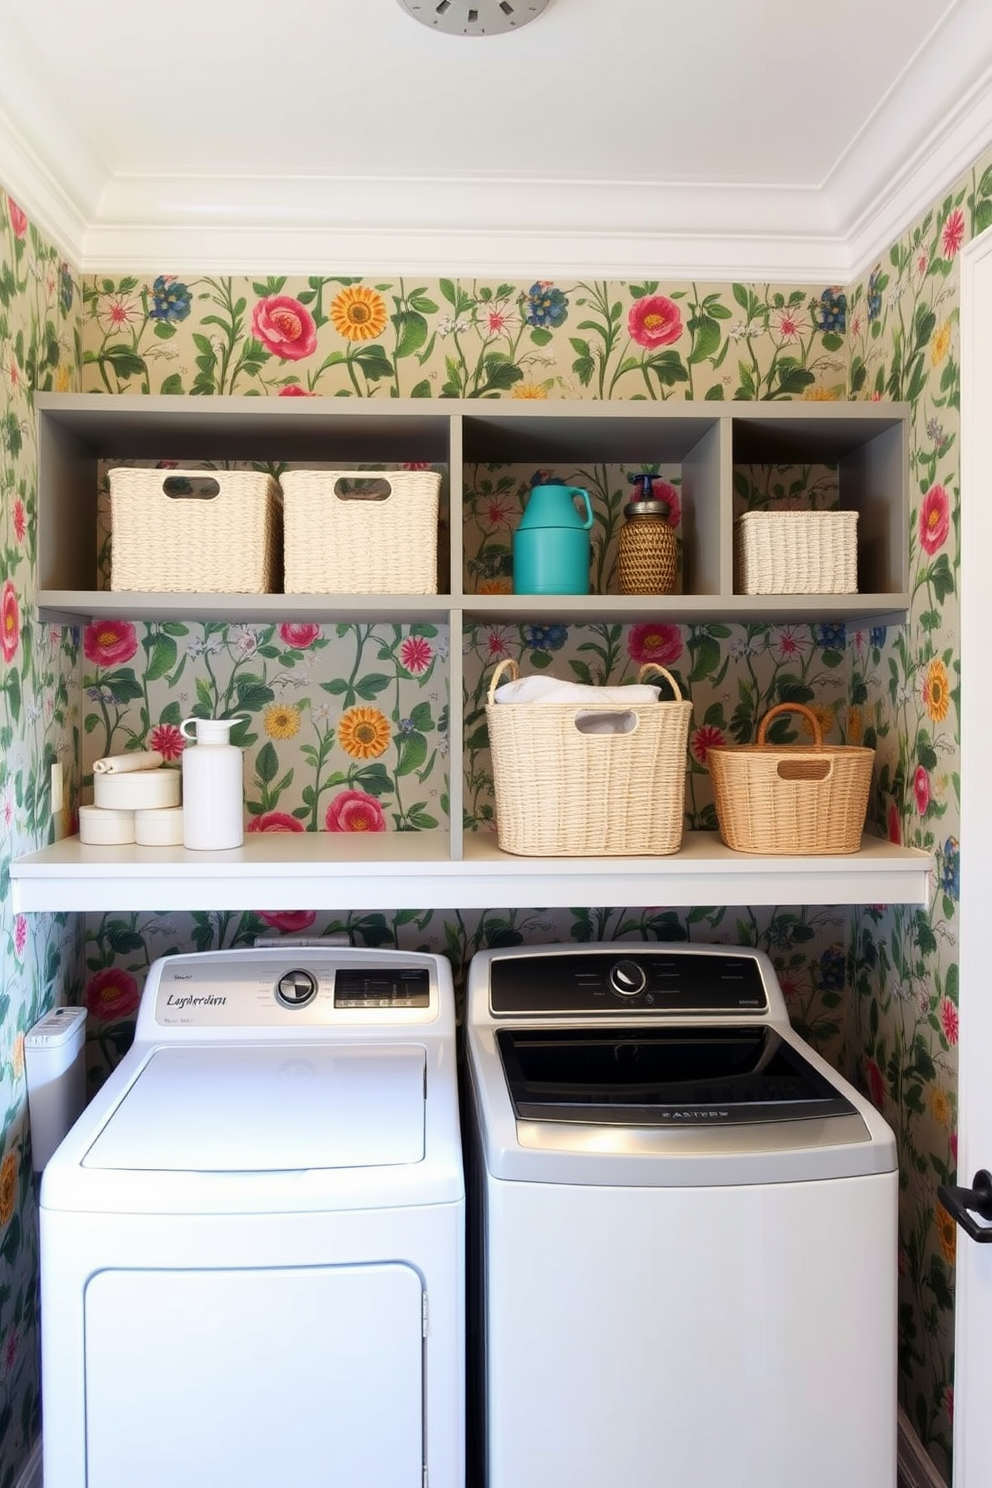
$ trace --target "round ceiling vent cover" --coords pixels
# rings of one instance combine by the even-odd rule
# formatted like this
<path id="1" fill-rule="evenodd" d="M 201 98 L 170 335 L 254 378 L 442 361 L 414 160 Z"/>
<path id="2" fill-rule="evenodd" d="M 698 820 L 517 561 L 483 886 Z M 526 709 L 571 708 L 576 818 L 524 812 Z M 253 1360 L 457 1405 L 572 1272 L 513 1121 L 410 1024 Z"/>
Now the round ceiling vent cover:
<path id="1" fill-rule="evenodd" d="M 481 36 L 507 32 L 520 28 L 537 18 L 547 7 L 549 0 L 399 0 L 399 4 L 416 20 L 433 29 L 455 35 Z"/>

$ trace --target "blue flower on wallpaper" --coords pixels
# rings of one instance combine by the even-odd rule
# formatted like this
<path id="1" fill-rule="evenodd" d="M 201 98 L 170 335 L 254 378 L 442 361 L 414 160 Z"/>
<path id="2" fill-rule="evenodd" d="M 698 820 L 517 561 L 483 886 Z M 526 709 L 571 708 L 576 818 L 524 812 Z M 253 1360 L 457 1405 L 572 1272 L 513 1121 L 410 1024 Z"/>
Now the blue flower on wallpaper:
<path id="1" fill-rule="evenodd" d="M 846 626 L 842 623 L 830 623 L 817 626 L 817 640 L 820 647 L 833 650 L 842 650 L 846 643 Z"/>
<path id="2" fill-rule="evenodd" d="M 178 322 L 186 319 L 190 312 L 192 299 L 190 291 L 186 285 L 169 275 L 159 275 L 152 285 L 153 303 L 148 318 L 169 322 Z"/>
<path id="3" fill-rule="evenodd" d="M 867 308 L 869 321 L 873 322 L 879 318 L 881 311 L 881 293 L 878 286 L 881 275 L 881 266 L 876 266 L 869 276 L 867 298 Z"/>
<path id="4" fill-rule="evenodd" d="M 524 634 L 525 644 L 532 650 L 555 651 L 561 649 L 567 639 L 568 632 L 567 627 L 561 624 L 555 624 L 548 626 L 531 626 L 525 627 Z"/>
<path id="5" fill-rule="evenodd" d="M 553 286 L 552 281 L 537 281 L 531 287 L 527 296 L 528 309 L 525 318 L 528 324 L 537 327 L 557 327 L 562 325 L 567 317 L 568 299 L 561 290 Z"/>
<path id="6" fill-rule="evenodd" d="M 813 307 L 819 329 L 826 333 L 843 333 L 846 328 L 846 296 L 838 287 L 828 287 L 823 290 L 818 301 L 815 301 Z"/>
<path id="7" fill-rule="evenodd" d="M 873 647 L 880 648 L 884 645 L 886 638 L 886 627 L 882 626 L 875 626 L 870 629 L 869 635 L 870 643 Z"/>
<path id="8" fill-rule="evenodd" d="M 840 990 L 845 986 L 846 964 L 846 958 L 844 952 L 838 948 L 832 947 L 824 951 L 819 962 L 820 974 L 819 978 L 821 988 L 825 990 Z"/>
<path id="9" fill-rule="evenodd" d="M 950 898 L 956 901 L 959 897 L 960 881 L 960 855 L 958 839 L 952 836 L 946 839 L 941 856 L 940 878 L 942 891 Z"/>

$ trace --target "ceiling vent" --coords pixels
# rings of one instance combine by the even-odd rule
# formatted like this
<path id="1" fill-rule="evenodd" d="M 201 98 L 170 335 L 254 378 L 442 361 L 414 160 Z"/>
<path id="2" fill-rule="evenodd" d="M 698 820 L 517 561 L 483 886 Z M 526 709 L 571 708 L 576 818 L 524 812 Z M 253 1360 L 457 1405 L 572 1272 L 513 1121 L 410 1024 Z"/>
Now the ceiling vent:
<path id="1" fill-rule="evenodd" d="M 547 7 L 549 0 L 399 0 L 400 5 L 415 19 L 430 28 L 453 35 L 478 36 L 492 35 L 519 29 L 537 18 Z"/>

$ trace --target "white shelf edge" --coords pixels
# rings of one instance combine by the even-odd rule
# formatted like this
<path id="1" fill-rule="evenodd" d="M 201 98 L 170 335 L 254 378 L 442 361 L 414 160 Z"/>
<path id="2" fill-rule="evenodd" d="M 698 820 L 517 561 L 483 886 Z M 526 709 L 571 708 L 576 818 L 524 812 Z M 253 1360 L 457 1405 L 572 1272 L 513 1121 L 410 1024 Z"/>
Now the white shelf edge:
<path id="1" fill-rule="evenodd" d="M 74 837 L 14 860 L 11 866 L 11 896 L 14 913 L 53 912 L 240 910 L 297 910 L 334 911 L 413 908 L 454 909 L 609 906 L 780 905 L 928 904 L 932 890 L 934 863 L 931 854 L 866 835 L 857 855 L 758 857 L 731 852 L 712 833 L 688 833 L 679 854 L 657 858 L 527 858 L 502 853 L 493 837 L 469 833 L 463 860 L 450 859 L 445 832 L 376 834 L 362 839 L 359 857 L 354 839 L 344 834 L 313 833 L 248 835 L 242 848 L 212 854 L 169 848 L 84 846 Z"/>
<path id="2" fill-rule="evenodd" d="M 36 599 L 41 620 L 61 624 L 81 624 L 99 618 L 153 621 L 256 623 L 307 620 L 325 624 L 342 622 L 453 623 L 520 624 L 537 621 L 574 625 L 599 622 L 632 623 L 662 616 L 676 623 L 710 624 L 715 623 L 845 623 L 853 626 L 903 624 L 908 613 L 909 595 L 895 594 L 767 596 L 667 595 L 636 597 L 617 595 L 572 596 L 324 595 L 222 595 L 60 590 L 38 590 Z"/>

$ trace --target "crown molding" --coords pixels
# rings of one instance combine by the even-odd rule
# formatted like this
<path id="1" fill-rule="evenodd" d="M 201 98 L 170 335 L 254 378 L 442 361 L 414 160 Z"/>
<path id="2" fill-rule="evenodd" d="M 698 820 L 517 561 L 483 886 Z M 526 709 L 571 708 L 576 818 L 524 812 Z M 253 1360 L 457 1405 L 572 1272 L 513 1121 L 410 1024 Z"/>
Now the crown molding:
<path id="1" fill-rule="evenodd" d="M 87 226 L 86 217 L 78 202 L 68 195 L 60 181 L 28 143 L 0 103 L 0 183 L 28 216 L 35 227 L 73 267 L 77 268 Z"/>
<path id="2" fill-rule="evenodd" d="M 822 187 L 840 207 L 838 224 L 849 254 L 849 283 L 859 279 L 917 218 L 954 185 L 992 142 L 992 8 L 986 0 L 960 0 L 890 91 Z M 878 165 L 893 160 L 892 140 L 901 142 L 897 169 L 881 172 Z"/>
<path id="3" fill-rule="evenodd" d="M 853 283 L 992 143 L 992 7 L 987 0 L 961 0 L 913 60 L 828 178 L 819 187 L 787 188 L 757 184 L 704 184 L 605 180 L 409 177 L 111 176 L 74 136 L 62 138 L 53 108 L 38 108 L 37 78 L 6 56 L 0 86 L 0 179 L 39 229 L 80 273 L 273 274 L 399 274 L 515 277 L 695 279 L 837 284 Z"/>

